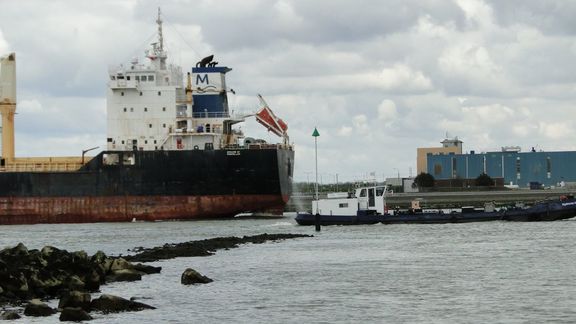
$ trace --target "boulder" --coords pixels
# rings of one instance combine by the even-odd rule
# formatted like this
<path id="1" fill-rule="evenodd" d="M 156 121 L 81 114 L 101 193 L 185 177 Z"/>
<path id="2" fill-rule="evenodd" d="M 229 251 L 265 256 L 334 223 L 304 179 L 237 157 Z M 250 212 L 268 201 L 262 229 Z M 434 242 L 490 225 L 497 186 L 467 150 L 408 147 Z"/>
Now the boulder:
<path id="1" fill-rule="evenodd" d="M 77 275 L 69 275 L 71 276 L 67 277 L 64 283 L 65 287 L 69 289 L 70 290 L 83 290 L 85 286 L 85 284 L 83 280 Z"/>
<path id="2" fill-rule="evenodd" d="M 60 321 L 72 321 L 77 322 L 91 320 L 93 319 L 85 310 L 79 307 L 67 307 L 62 310 L 60 317 L 59 316 Z"/>
<path id="3" fill-rule="evenodd" d="M 109 271 L 113 271 L 127 269 L 132 269 L 133 267 L 133 265 L 129 262 L 127 261 L 123 258 L 117 258 L 113 260 L 110 266 Z"/>
<path id="4" fill-rule="evenodd" d="M 20 319 L 21 317 L 17 312 L 13 311 L 4 311 L 1 316 L 0 314 L 0 319 L 3 320 L 13 320 Z"/>
<path id="5" fill-rule="evenodd" d="M 101 284 L 106 282 L 105 281 L 104 276 L 100 274 L 98 270 L 94 269 L 85 275 L 85 288 L 86 290 L 91 292 L 95 292 L 99 291 L 100 287 Z"/>
<path id="6" fill-rule="evenodd" d="M 143 263 L 133 264 L 133 269 L 144 273 L 146 274 L 150 274 L 159 273 L 161 272 L 162 267 L 157 267 L 141 264 Z"/>
<path id="7" fill-rule="evenodd" d="M 76 291 L 69 291 L 64 293 L 59 302 L 58 307 L 59 309 L 70 308 L 80 308 L 86 311 L 90 311 L 91 298 L 90 294 L 86 292 Z"/>
<path id="8" fill-rule="evenodd" d="M 212 282 L 213 280 L 207 277 L 202 275 L 193 269 L 189 268 L 183 272 L 183 273 L 181 277 L 181 283 L 185 285 L 196 284 L 203 284 Z"/>
<path id="9" fill-rule="evenodd" d="M 32 299 L 26 306 L 24 310 L 24 315 L 29 316 L 43 317 L 52 315 L 56 313 L 56 310 L 53 309 L 46 304 L 42 302 L 38 299 Z"/>
<path id="10" fill-rule="evenodd" d="M 29 286 L 24 273 L 14 270 L 7 273 L 2 273 L 0 276 L 0 284 L 5 292 L 4 294 L 7 295 L 9 294 L 24 299 L 28 296 L 29 290 Z"/>
<path id="11" fill-rule="evenodd" d="M 26 246 L 22 243 L 17 243 L 19 244 L 15 247 L 11 249 L 9 249 L 9 254 L 20 257 L 27 256 L 29 253 L 29 251 Z"/>
<path id="12" fill-rule="evenodd" d="M 130 269 L 120 269 L 122 270 L 117 270 L 113 271 L 110 275 L 106 277 L 107 281 L 107 282 L 128 281 L 136 281 L 141 280 L 142 277 L 142 273 L 138 271 Z"/>
<path id="13" fill-rule="evenodd" d="M 155 309 L 155 307 L 145 304 L 129 300 L 113 295 L 102 294 L 99 298 L 92 300 L 91 305 L 91 309 L 100 311 L 104 313 L 114 313 L 128 311 L 138 311 L 146 309 Z"/>

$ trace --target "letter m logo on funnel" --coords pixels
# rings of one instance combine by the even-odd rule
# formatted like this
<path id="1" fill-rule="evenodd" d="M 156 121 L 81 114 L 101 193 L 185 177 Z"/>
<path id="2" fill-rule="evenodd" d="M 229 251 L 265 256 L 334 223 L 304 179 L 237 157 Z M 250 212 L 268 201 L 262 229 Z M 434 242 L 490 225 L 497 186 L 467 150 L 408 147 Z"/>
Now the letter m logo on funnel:
<path id="1" fill-rule="evenodd" d="M 203 75 L 197 74 L 196 77 L 196 85 L 202 84 L 205 83 L 207 85 L 209 85 L 208 73 Z"/>

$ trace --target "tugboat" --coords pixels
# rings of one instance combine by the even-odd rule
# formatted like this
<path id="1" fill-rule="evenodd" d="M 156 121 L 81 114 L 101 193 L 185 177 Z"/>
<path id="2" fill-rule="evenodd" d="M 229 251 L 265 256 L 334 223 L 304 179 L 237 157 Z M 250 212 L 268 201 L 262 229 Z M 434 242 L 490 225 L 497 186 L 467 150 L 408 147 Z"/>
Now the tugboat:
<path id="1" fill-rule="evenodd" d="M 14 115 L 16 108 L 16 92 L 15 53 L 2 59 L 0 67 L 0 110 L 3 120 L 2 138 L 3 142 L 0 164 L 0 224 L 67 223 L 141 221 L 230 217 L 246 212 L 281 213 L 291 194 L 295 151 L 289 141 L 286 123 L 277 117 L 261 97 L 262 108 L 257 113 L 246 116 L 231 116 L 228 104 L 228 89 L 225 76 L 232 69 L 218 64 L 211 55 L 202 59 L 185 76 L 179 66 L 168 64 L 163 38 L 161 14 L 158 9 L 158 39 L 146 53 L 148 63 L 144 64 L 135 59 L 128 64 L 114 67 L 109 70 L 107 98 L 107 148 L 92 158 L 85 157 L 87 150 L 79 157 L 15 158 L 14 153 Z M 248 140 L 236 125 L 252 115 L 266 128 L 282 138 L 282 143 L 269 144 L 262 140 Z"/>
<path id="2" fill-rule="evenodd" d="M 325 199 L 313 200 L 312 205 L 312 212 L 298 212 L 295 220 L 300 225 L 350 225 L 383 223 L 384 224 L 413 223 L 459 223 L 503 220 L 508 221 L 553 221 L 572 218 L 576 216 L 576 199 L 572 196 L 563 196 L 556 200 L 549 200 L 537 203 L 530 207 L 523 208 L 517 207 L 508 209 L 504 208 L 496 210 L 493 204 L 489 203 L 482 209 L 470 207 L 463 207 L 460 211 L 446 212 L 440 210 L 426 211 L 420 207 L 419 201 L 413 201 L 411 208 L 405 211 L 393 210 L 388 210 L 386 203 L 386 196 L 387 188 L 383 186 L 370 186 L 357 188 L 353 194 L 341 193 L 331 194 Z"/>

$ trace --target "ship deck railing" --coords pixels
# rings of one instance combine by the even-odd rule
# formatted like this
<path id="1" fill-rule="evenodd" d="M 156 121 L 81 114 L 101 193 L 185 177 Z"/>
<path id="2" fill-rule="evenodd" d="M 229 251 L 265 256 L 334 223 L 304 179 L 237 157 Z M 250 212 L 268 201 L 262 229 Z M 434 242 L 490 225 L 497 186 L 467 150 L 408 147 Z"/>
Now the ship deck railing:
<path id="1" fill-rule="evenodd" d="M 0 172 L 49 172 L 53 171 L 57 172 L 76 171 L 80 169 L 84 164 L 81 157 L 49 157 L 45 158 L 16 158 L 14 161 L 6 162 L 5 165 L 0 167 Z M 85 157 L 84 160 L 86 162 L 90 160 L 90 157 Z"/>

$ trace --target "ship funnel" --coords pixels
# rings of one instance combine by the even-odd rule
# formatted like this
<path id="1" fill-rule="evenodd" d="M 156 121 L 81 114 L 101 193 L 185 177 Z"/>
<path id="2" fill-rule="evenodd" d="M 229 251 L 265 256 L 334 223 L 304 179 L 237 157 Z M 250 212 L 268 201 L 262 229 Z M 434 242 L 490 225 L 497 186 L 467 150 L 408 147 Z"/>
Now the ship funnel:
<path id="1" fill-rule="evenodd" d="M 16 64 L 15 53 L 10 54 L 0 58 L 0 113 L 2 117 L 2 158 L 6 161 L 11 162 L 14 158 L 14 118 L 16 107 Z"/>

